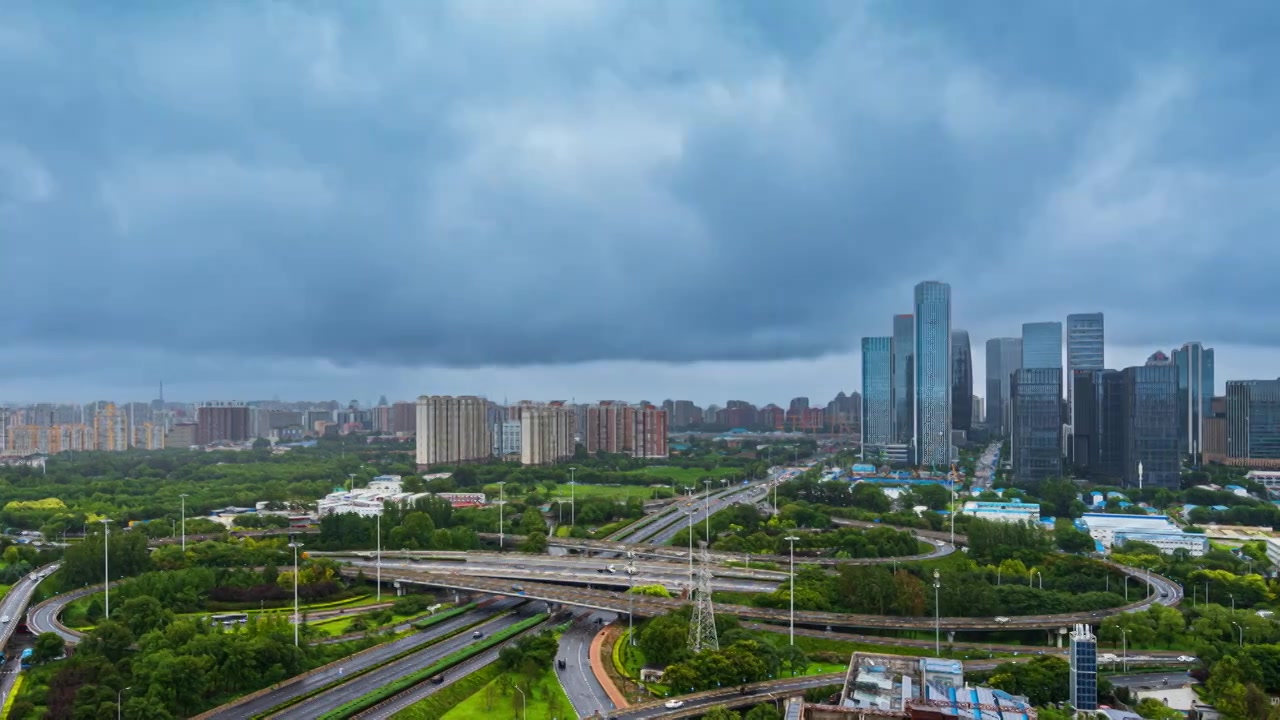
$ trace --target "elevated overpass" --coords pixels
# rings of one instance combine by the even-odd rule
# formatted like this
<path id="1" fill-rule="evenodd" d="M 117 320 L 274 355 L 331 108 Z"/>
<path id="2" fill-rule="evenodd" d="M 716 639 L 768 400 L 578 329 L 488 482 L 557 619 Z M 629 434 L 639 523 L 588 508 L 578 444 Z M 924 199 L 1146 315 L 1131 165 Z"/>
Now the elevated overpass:
<path id="1" fill-rule="evenodd" d="M 652 617 L 670 612 L 687 603 L 683 600 L 634 595 L 591 588 L 570 587 L 540 582 L 513 583 L 509 580 L 401 569 L 394 573 L 394 580 L 468 592 L 523 597 L 561 604 L 617 613 L 633 612 L 638 615 Z M 940 629 L 949 631 L 1054 630 L 1079 623 L 1097 625 L 1105 618 L 1124 612 L 1144 610 L 1154 604 L 1174 605 L 1181 600 L 1180 586 L 1158 575 L 1147 576 L 1140 571 L 1112 565 L 1151 584 L 1153 591 L 1148 598 L 1122 607 L 1099 611 L 1046 615 L 1016 616 L 998 621 L 994 618 L 948 617 L 939 618 L 936 623 Z M 928 618 L 833 613 L 810 611 L 796 611 L 795 620 L 798 624 L 821 627 L 860 628 L 884 630 L 913 630 L 930 625 Z M 718 610 L 745 619 L 784 624 L 789 618 L 788 610 L 735 605 L 719 605 Z M 343 574 L 354 575 L 363 570 L 368 576 L 369 562 L 343 567 Z"/>

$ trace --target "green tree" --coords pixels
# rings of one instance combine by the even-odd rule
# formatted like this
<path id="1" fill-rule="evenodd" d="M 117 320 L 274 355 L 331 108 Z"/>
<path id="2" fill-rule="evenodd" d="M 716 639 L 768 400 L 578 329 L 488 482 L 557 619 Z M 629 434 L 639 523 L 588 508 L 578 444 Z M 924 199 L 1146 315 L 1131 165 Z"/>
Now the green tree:
<path id="1" fill-rule="evenodd" d="M 772 704 L 762 704 L 754 707 L 745 714 L 744 720 L 782 720 L 783 716 L 778 711 Z"/>
<path id="2" fill-rule="evenodd" d="M 1181 713 L 1172 709 L 1159 700 L 1154 698 L 1146 698 L 1137 703 L 1135 710 L 1137 713 L 1147 720 L 1181 720 L 1185 716 Z"/>
<path id="3" fill-rule="evenodd" d="M 704 720 L 741 720 L 741 714 L 722 706 L 718 706 L 711 709 L 703 715 Z"/>
<path id="4" fill-rule="evenodd" d="M 45 632 L 36 637 L 33 649 L 32 658 L 34 663 L 39 664 L 54 660 L 62 656 L 65 650 L 64 642 L 58 634 L 51 632 Z"/>
<path id="5" fill-rule="evenodd" d="M 148 632 L 166 627 L 174 618 L 173 612 L 169 610 L 155 597 L 143 595 L 126 600 L 118 611 L 114 619 L 118 622 L 123 623 L 134 637 L 140 637 Z"/>

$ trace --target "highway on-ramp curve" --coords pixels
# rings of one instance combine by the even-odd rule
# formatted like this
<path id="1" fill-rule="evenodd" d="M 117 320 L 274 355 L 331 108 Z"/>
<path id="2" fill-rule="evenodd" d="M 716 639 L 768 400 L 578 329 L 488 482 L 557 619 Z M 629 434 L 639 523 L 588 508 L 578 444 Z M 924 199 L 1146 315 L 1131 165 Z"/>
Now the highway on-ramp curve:
<path id="1" fill-rule="evenodd" d="M 598 711 L 602 716 L 608 713 L 614 706 L 607 693 L 596 678 L 591 666 L 589 651 L 592 641 L 603 625 L 612 622 L 617 616 L 612 613 L 587 613 L 578 617 L 570 629 L 561 635 L 557 660 L 563 659 L 567 666 L 562 670 L 557 666 L 556 673 L 565 692 L 579 717 L 587 717 Z M 601 625 L 595 622 L 595 618 L 601 618 Z"/>
<path id="2" fill-rule="evenodd" d="M 38 569 L 25 576 L 12 586 L 9 591 L 0 602 L 0 616 L 7 616 L 9 620 L 0 627 L 0 648 L 6 647 L 40 581 L 46 576 L 57 570 L 60 564 L 55 564 Z M 5 704 L 17 678 L 18 659 L 14 658 L 7 661 L 0 669 L 4 674 L 0 676 L 0 708 Z"/>
<path id="3" fill-rule="evenodd" d="M 412 655 L 374 669 L 271 716 L 275 720 L 312 720 L 414 672 L 428 667 L 447 656 L 476 642 L 471 632 L 467 631 L 443 640 Z M 475 629 L 488 636 L 527 619 L 516 612 L 490 620 Z"/>

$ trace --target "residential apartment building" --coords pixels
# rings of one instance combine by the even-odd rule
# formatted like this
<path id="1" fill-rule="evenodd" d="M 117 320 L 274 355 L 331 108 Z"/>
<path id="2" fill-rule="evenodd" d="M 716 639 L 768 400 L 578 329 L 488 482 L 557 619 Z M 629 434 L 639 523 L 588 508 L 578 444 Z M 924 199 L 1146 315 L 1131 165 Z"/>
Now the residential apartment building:
<path id="1" fill-rule="evenodd" d="M 407 402 L 394 402 L 391 407 L 391 424 L 392 430 L 396 435 L 406 436 L 415 434 L 417 415 L 415 403 Z"/>
<path id="2" fill-rule="evenodd" d="M 862 388 L 861 394 L 863 403 L 861 440 L 863 445 L 869 447 L 883 447 L 894 443 L 895 437 L 893 419 L 893 337 L 863 337 L 861 342 Z"/>
<path id="3" fill-rule="evenodd" d="M 488 459 L 492 451 L 492 426 L 487 421 L 487 401 L 479 396 L 424 396 L 418 398 L 416 445 L 416 464 L 421 467 L 482 461 Z"/>
<path id="4" fill-rule="evenodd" d="M 206 445 L 217 442 L 243 442 L 251 439 L 250 424 L 250 408 L 243 402 L 228 402 L 214 401 L 197 406 L 196 414 L 197 420 L 196 445 Z"/>
<path id="5" fill-rule="evenodd" d="M 575 449 L 574 434 L 574 417 L 572 409 L 557 401 L 544 404 L 522 404 L 520 408 L 520 453 L 522 465 L 542 465 L 551 464 L 572 457 Z"/>
<path id="6" fill-rule="evenodd" d="M 628 454 L 637 457 L 667 457 L 669 453 L 668 438 L 668 419 L 665 411 L 650 404 L 632 405 L 616 401 L 604 401 L 587 408 L 587 417 L 585 443 L 586 452 L 593 454 L 597 452 Z M 730 407 L 721 412 L 731 412 L 735 409 Z M 742 401 L 730 401 L 730 406 Z M 755 416 L 755 410 L 752 405 L 751 410 Z"/>
<path id="7" fill-rule="evenodd" d="M 947 283 L 926 281 L 916 285 L 914 289 L 915 328 L 914 363 L 914 446 L 917 465 L 947 466 L 951 460 L 951 353 L 950 349 L 951 321 L 951 288 Z"/>
<path id="8" fill-rule="evenodd" d="M 94 441 L 94 448 L 103 451 L 124 451 L 129 448 L 131 437 L 128 427 L 127 417 L 114 403 L 104 402 L 96 404 L 93 419 Z"/>

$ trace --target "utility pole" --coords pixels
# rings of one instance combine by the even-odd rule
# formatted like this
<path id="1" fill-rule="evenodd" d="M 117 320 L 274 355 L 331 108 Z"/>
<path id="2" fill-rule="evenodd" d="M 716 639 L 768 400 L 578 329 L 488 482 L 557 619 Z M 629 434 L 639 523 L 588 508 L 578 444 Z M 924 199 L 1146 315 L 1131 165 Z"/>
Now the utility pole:
<path id="1" fill-rule="evenodd" d="M 710 540 L 710 517 L 711 513 L 710 498 L 710 492 L 711 480 L 705 480 L 706 492 L 705 502 L 706 506 L 706 516 L 705 520 L 706 530 L 706 541 L 709 546 Z"/>
<path id="2" fill-rule="evenodd" d="M 504 541 L 504 490 L 505 480 L 498 483 L 500 494 L 499 505 L 500 515 L 499 538 L 499 551 L 503 550 L 505 546 Z"/>
<path id="3" fill-rule="evenodd" d="M 933 571 L 933 586 L 935 590 L 935 656 L 940 657 L 940 587 L 941 587 L 939 571 L 935 568 Z"/>
<path id="4" fill-rule="evenodd" d="M 715 651 L 719 649 L 711 592 L 711 583 L 712 575 L 707 544 L 702 543 L 702 566 L 699 573 L 697 586 L 694 596 L 694 607 L 689 630 L 688 643 L 689 650 L 695 654 L 705 650 Z"/>
<path id="5" fill-rule="evenodd" d="M 571 488 L 571 527 L 576 527 L 576 505 L 575 501 L 576 495 L 576 467 L 569 467 L 571 478 L 570 484 Z"/>
<path id="6" fill-rule="evenodd" d="M 298 595 L 298 586 L 300 582 L 300 567 L 298 561 L 298 551 L 302 544 L 295 541 L 288 544 L 294 551 L 294 619 L 294 634 L 295 648 L 299 646 L 299 631 L 300 621 Z"/>
<path id="7" fill-rule="evenodd" d="M 381 599 L 381 535 L 380 524 L 382 512 L 380 510 L 376 518 L 376 537 L 377 542 L 376 549 L 376 601 L 380 603 Z"/>

